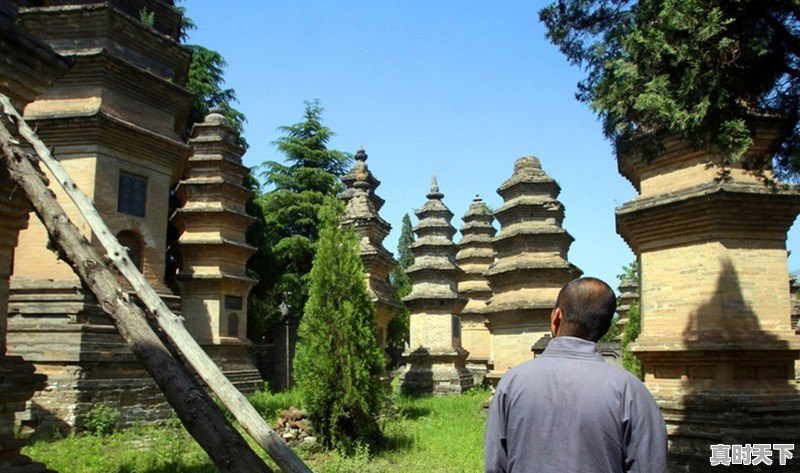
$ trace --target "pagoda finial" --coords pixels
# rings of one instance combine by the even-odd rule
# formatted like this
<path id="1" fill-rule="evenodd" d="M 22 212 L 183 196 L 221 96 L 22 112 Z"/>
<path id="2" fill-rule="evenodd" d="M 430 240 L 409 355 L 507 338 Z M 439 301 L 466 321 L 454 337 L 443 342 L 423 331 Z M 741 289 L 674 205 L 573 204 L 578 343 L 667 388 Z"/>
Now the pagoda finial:
<path id="1" fill-rule="evenodd" d="M 437 179 L 435 175 L 433 175 L 431 180 L 431 184 L 430 191 L 427 196 L 428 199 L 434 199 L 441 200 L 444 196 L 440 191 Z"/>
<path id="2" fill-rule="evenodd" d="M 210 108 L 208 113 L 205 118 L 205 123 L 218 124 L 227 124 L 227 119 L 224 114 L 224 110 L 219 106 L 215 106 Z"/>
<path id="3" fill-rule="evenodd" d="M 534 156 L 526 156 L 518 159 L 515 163 L 515 172 L 518 172 L 524 169 L 536 169 L 541 170 L 541 164 L 538 158 Z"/>
<path id="4" fill-rule="evenodd" d="M 368 156 L 363 146 L 361 146 L 357 151 L 354 157 L 355 160 L 363 162 L 367 160 Z"/>

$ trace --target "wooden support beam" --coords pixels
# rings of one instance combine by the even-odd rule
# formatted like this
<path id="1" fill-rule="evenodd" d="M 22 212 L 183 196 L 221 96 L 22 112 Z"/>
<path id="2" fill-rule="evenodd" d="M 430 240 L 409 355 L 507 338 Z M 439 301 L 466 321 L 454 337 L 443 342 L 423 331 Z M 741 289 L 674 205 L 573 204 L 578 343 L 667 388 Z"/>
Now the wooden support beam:
<path id="1" fill-rule="evenodd" d="M 96 298 L 100 308 L 110 316 L 122 337 L 156 382 L 188 431 L 206 451 L 220 471 L 233 473 L 242 472 L 267 473 L 272 472 L 230 423 L 196 379 L 170 352 L 147 321 L 145 314 L 128 296 L 115 276 L 112 265 L 107 259 L 103 258 L 68 217 L 50 189 L 44 184 L 44 178 L 5 125 L 13 120 L 6 114 L 0 117 L 0 144 L 2 165 L 7 166 L 10 177 L 21 189 L 44 225 L 61 258 L 69 264 Z"/>

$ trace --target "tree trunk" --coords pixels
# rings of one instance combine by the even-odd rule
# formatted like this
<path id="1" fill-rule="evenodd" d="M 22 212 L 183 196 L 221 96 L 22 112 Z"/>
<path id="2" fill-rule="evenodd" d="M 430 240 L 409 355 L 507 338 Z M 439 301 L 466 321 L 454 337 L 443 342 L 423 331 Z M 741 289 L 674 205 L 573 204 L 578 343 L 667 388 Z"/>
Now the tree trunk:
<path id="1" fill-rule="evenodd" d="M 99 254 L 74 225 L 56 200 L 52 191 L 45 186 L 42 176 L 4 124 L 13 119 L 5 114 L 0 121 L 0 142 L 3 164 L 7 166 L 11 177 L 23 191 L 45 227 L 61 259 L 70 264 L 83 283 L 95 296 L 101 309 L 112 318 L 120 334 L 156 382 L 186 428 L 208 454 L 221 472 L 267 472 L 271 471 L 227 420 L 205 391 L 183 365 L 174 358 L 147 322 L 144 312 L 129 297 L 117 280 L 110 263 Z"/>

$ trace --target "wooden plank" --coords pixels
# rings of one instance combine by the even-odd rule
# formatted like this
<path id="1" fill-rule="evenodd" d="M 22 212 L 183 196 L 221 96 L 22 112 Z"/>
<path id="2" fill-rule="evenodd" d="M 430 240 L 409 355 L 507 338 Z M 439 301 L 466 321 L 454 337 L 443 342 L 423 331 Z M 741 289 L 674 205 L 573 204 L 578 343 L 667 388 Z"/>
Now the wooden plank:
<path id="1" fill-rule="evenodd" d="M 119 333 L 156 382 L 188 431 L 208 454 L 219 470 L 226 473 L 267 473 L 272 472 L 229 422 L 197 380 L 173 355 L 148 322 L 142 309 L 132 301 L 115 276 L 112 266 L 82 234 L 65 213 L 52 192 L 45 184 L 43 177 L 5 126 L 9 116 L 0 115 L 0 165 L 7 166 L 10 176 L 22 190 L 45 227 L 60 257 L 70 265 L 84 284 L 95 296 L 101 309 L 111 317 Z"/>
<path id="2" fill-rule="evenodd" d="M 201 377 L 247 432 L 269 455 L 285 473 L 310 473 L 311 471 L 294 452 L 266 422 L 252 406 L 246 398 L 224 375 L 222 371 L 206 353 L 185 328 L 181 319 L 172 312 L 152 288 L 128 257 L 126 249 L 119 244 L 116 238 L 108 228 L 91 200 L 82 192 L 60 164 L 52 155 L 50 150 L 27 124 L 13 107 L 8 97 L 0 94 L 0 101 L 4 114 L 14 118 L 18 126 L 19 134 L 30 144 L 41 161 L 50 171 L 77 207 L 106 251 L 106 255 L 131 286 L 151 317 L 197 374 Z"/>

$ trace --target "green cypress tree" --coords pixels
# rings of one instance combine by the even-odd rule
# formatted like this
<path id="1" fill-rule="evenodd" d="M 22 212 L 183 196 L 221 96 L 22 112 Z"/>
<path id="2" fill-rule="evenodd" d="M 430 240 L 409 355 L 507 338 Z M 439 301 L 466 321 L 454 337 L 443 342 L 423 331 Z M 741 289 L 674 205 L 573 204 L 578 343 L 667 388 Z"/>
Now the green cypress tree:
<path id="1" fill-rule="evenodd" d="M 396 298 L 400 300 L 411 292 L 411 283 L 405 271 L 409 267 L 413 264 L 414 259 L 410 249 L 411 244 L 415 241 L 411 220 L 408 214 L 405 214 L 402 220 L 402 226 L 397 248 L 398 264 L 390 275 L 390 282 L 395 290 Z M 390 323 L 387 330 L 387 347 L 391 355 L 402 353 L 406 343 L 409 339 L 409 329 L 410 315 L 408 310 L 404 307 L 395 316 Z M 393 364 L 400 361 L 394 356 L 393 356 Z"/>
<path id="2" fill-rule="evenodd" d="M 316 253 L 310 275 L 310 290 L 304 316 L 300 324 L 294 364 L 296 385 L 304 407 L 316 431 L 324 445 L 351 452 L 360 444 L 373 445 L 381 436 L 376 417 L 382 407 L 384 398 L 379 378 L 383 371 L 384 357 L 375 332 L 375 309 L 366 287 L 366 277 L 359 253 L 359 237 L 352 228 L 340 226 L 340 216 L 344 206 L 338 200 L 329 198 L 321 210 L 322 226 Z"/>
<path id="3" fill-rule="evenodd" d="M 285 292 L 289 297 L 288 301 L 296 316 L 305 305 L 308 295 L 308 277 L 314 257 L 320 222 L 318 213 L 326 198 L 336 196 L 343 188 L 340 178 L 346 171 L 351 159 L 349 154 L 327 148 L 327 143 L 335 133 L 321 123 L 322 110 L 318 101 L 306 102 L 304 119 L 296 124 L 279 128 L 285 135 L 273 143 L 286 158 L 286 164 L 270 161 L 263 163 L 262 177 L 269 192 L 260 193 L 250 207 L 250 211 L 258 217 L 257 228 L 252 229 L 250 242 L 260 250 L 249 260 L 248 267 L 252 274 L 258 276 L 259 282 L 253 289 L 249 301 L 254 330 L 268 330 L 270 324 L 280 319 L 279 306 Z M 250 332 L 255 339 L 263 338 L 263 334 Z"/>

